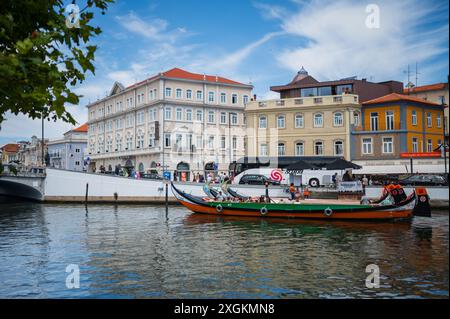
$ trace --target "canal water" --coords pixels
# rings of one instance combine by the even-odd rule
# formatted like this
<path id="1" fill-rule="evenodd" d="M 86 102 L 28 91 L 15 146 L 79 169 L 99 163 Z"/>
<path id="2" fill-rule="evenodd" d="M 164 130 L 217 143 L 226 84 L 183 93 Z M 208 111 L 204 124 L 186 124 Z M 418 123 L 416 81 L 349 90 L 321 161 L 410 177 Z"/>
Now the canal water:
<path id="1" fill-rule="evenodd" d="M 87 209 L 82 205 L 56 205 L 19 203 L 0 203 L 0 298 L 448 298 L 449 276 L 449 217 L 446 211 L 435 211 L 432 218 L 417 218 L 408 222 L 332 222 L 229 218 L 212 217 L 195 215 L 180 206 L 171 206 L 166 217 L 164 206 L 133 206 L 91 205 Z M 371 264 L 377 265 L 380 273 L 380 288 L 366 288 L 366 267 Z M 74 276 L 79 268 L 79 288 L 74 287 Z"/>

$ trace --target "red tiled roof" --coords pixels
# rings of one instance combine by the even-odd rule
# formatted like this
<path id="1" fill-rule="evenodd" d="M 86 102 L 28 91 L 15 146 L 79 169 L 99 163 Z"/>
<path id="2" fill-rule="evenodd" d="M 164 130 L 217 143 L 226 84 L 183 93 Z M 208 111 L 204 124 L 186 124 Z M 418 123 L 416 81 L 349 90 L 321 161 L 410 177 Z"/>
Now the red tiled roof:
<path id="1" fill-rule="evenodd" d="M 7 144 L 1 147 L 2 151 L 12 153 L 17 153 L 19 149 L 19 144 Z"/>
<path id="2" fill-rule="evenodd" d="M 179 68 L 174 68 L 151 77 L 145 80 L 131 85 L 126 88 L 128 89 L 139 85 L 149 80 L 153 80 L 160 76 L 169 78 L 182 79 L 190 80 L 203 81 L 214 83 L 228 84 L 239 85 L 247 85 L 242 83 L 218 76 L 208 75 L 193 73 L 184 70 Z"/>
<path id="3" fill-rule="evenodd" d="M 86 123 L 82 125 L 77 128 L 76 128 L 71 131 L 76 132 L 88 132 L 88 127 L 87 123 Z"/>
<path id="4" fill-rule="evenodd" d="M 438 83 L 434 84 L 427 85 L 421 86 L 419 86 L 411 88 L 406 88 L 402 91 L 406 94 L 411 93 L 425 92 L 430 91 L 441 90 L 445 89 L 446 83 Z"/>
<path id="5" fill-rule="evenodd" d="M 363 105 L 372 104 L 376 104 L 388 102 L 403 101 L 407 101 L 416 102 L 424 104 L 439 106 L 441 106 L 441 104 L 436 103 L 425 100 L 420 98 L 414 97 L 407 95 L 395 93 L 392 93 L 387 95 L 367 101 L 363 103 Z"/>

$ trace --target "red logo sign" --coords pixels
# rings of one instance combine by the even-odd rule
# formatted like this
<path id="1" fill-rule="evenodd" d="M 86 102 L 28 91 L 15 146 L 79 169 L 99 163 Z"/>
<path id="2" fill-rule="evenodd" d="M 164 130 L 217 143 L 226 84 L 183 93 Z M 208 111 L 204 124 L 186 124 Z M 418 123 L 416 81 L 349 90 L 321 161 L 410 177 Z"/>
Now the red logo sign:
<path id="1" fill-rule="evenodd" d="M 411 153 L 403 152 L 405 153 L 400 153 L 400 156 L 403 158 L 424 158 L 437 157 L 441 157 L 441 152 L 421 152 Z"/>

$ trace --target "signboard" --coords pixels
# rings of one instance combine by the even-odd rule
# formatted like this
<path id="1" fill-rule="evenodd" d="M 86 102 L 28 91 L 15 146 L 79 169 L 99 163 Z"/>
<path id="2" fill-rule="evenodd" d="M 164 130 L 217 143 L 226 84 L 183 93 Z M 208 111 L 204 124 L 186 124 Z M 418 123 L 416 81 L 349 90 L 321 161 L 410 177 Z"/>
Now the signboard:
<path id="1" fill-rule="evenodd" d="M 167 180 L 170 180 L 171 178 L 171 173 L 167 171 L 164 171 L 163 174 L 163 178 Z"/>
<path id="2" fill-rule="evenodd" d="M 338 191 L 341 192 L 359 192 L 363 191 L 363 189 L 361 181 L 349 181 L 347 182 L 339 182 L 337 186 Z"/>
<path id="3" fill-rule="evenodd" d="M 405 158 L 427 158 L 434 157 L 432 158 L 441 157 L 441 152 L 418 152 L 412 153 L 402 152 L 404 153 L 400 153 L 400 157 Z"/>

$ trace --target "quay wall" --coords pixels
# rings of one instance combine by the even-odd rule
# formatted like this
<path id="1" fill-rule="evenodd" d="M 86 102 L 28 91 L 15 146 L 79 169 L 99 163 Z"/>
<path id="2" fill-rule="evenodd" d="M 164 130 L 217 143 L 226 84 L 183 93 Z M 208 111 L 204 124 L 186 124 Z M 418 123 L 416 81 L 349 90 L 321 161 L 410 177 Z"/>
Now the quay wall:
<path id="1" fill-rule="evenodd" d="M 163 181 L 154 180 L 136 179 L 98 174 L 75 172 L 47 168 L 47 176 L 45 179 L 44 201 L 51 202 L 84 202 L 86 194 L 86 185 L 88 185 L 88 202 L 142 202 L 161 203 L 165 201 L 165 185 Z M 448 187 L 427 187 L 432 203 L 436 206 L 448 206 L 449 196 Z M 233 189 L 246 196 L 257 196 L 262 195 L 266 192 L 261 186 L 245 185 L 232 185 Z M 175 183 L 178 187 L 183 190 L 194 195 L 205 196 L 202 188 L 204 184 L 192 183 Z M 286 197 L 287 194 L 284 189 L 278 186 L 269 186 L 269 195 L 273 197 Z M 376 198 L 380 196 L 382 187 L 372 186 L 366 189 L 367 196 L 371 198 Z M 169 202 L 176 202 L 169 185 Z M 410 193 L 413 188 L 406 187 L 406 192 Z"/>

